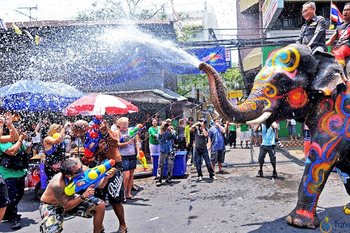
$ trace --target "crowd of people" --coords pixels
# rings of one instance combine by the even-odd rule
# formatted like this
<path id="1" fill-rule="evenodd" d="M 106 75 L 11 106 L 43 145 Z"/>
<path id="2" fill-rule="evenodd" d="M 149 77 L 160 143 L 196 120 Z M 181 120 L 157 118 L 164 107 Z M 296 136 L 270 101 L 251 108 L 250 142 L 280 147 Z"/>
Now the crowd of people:
<path id="1" fill-rule="evenodd" d="M 204 118 L 195 123 L 193 118 L 178 120 L 174 118 L 161 121 L 159 116 L 148 120 L 152 123 L 146 131 L 144 127 L 134 135 L 130 135 L 129 118 L 121 117 L 114 120 L 110 127 L 107 120 L 100 116 L 92 117 L 89 122 L 81 119 L 71 122 L 60 119 L 51 119 L 54 123 L 46 118 L 35 123 L 31 120 L 25 125 L 26 119 L 13 123 L 13 114 L 7 113 L 0 116 L 0 155 L 1 159 L 0 170 L 0 220 L 7 220 L 15 231 L 21 227 L 21 216 L 17 211 L 17 206 L 24 194 L 25 180 L 30 157 L 35 156 L 40 158 L 45 176 L 41 177 L 43 191 L 39 210 L 42 220 L 40 227 L 40 232 L 60 232 L 63 228 L 63 214 L 67 213 L 79 216 L 94 217 L 94 232 L 102 232 L 105 202 L 107 198 L 114 211 L 119 223 L 119 232 L 126 232 L 127 227 L 124 215 L 123 203 L 132 198 L 132 190 L 139 189 L 134 183 L 134 172 L 136 168 L 137 158 L 143 148 L 149 148 L 150 157 L 156 154 L 160 155 L 157 169 L 156 186 L 166 183 L 172 183 L 172 171 L 176 150 L 187 151 L 187 161 L 196 167 L 199 181 L 203 180 L 202 161 L 204 160 L 211 180 L 217 180 L 215 173 L 226 173 L 222 168 L 225 158 L 226 132 L 229 124 L 223 124 L 218 116 L 209 122 Z M 71 195 L 67 195 L 64 190 L 76 179 L 82 176 L 86 171 L 103 163 L 106 159 L 115 161 L 113 167 L 101 182 Z M 169 170 L 164 174 L 164 167 L 167 162 Z M 219 169 L 214 172 L 217 164 Z"/>
<path id="2" fill-rule="evenodd" d="M 0 118 L 0 155 L 1 159 L 0 170 L 0 220 L 7 220 L 14 230 L 21 228 L 21 216 L 17 210 L 17 206 L 24 194 L 25 182 L 30 157 L 35 156 L 40 158 L 45 176 L 41 177 L 41 186 L 44 191 L 41 197 L 39 210 L 42 220 L 40 226 L 40 232 L 61 232 L 63 228 L 63 213 L 86 217 L 93 217 L 94 232 L 104 232 L 103 219 L 105 208 L 105 202 L 107 198 L 114 211 L 119 223 L 118 232 L 127 232 L 127 227 L 124 215 L 123 203 L 132 198 L 132 190 L 139 189 L 134 183 L 134 173 L 137 162 L 137 157 L 143 148 L 149 148 L 150 157 L 156 154 L 160 155 L 157 169 L 156 186 L 166 183 L 172 183 L 172 171 L 176 150 L 188 151 L 187 160 L 197 168 L 199 182 L 204 178 L 201 169 L 203 159 L 208 169 L 209 179 L 216 180 L 214 165 L 218 165 L 218 173 L 224 173 L 222 167 L 225 157 L 226 127 L 217 116 L 209 123 L 203 118 L 195 124 L 192 117 L 178 120 L 174 118 L 163 121 L 158 116 L 149 120 L 151 124 L 146 131 L 144 127 L 134 135 L 130 135 L 129 118 L 121 117 L 114 120 L 110 127 L 107 120 L 100 116 L 92 117 L 89 122 L 81 119 L 71 122 L 60 119 L 39 119 L 37 123 L 33 120 L 23 119 L 14 123 L 12 113 L 4 113 Z M 114 161 L 113 168 L 109 170 L 101 181 L 78 192 L 68 195 L 64 190 L 87 171 L 103 163 L 106 159 Z M 168 164 L 168 172 L 164 174 L 164 166 Z"/>

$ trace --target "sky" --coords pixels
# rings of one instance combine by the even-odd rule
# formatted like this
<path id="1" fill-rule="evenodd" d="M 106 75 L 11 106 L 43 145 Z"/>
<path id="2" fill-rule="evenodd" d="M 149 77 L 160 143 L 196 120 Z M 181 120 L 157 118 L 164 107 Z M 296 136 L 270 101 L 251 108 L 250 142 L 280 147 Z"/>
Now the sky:
<path id="1" fill-rule="evenodd" d="M 0 0 L 0 18 L 7 22 L 29 21 L 29 15 L 40 20 L 58 20 L 73 19 L 80 10 L 88 9 L 95 0 Z M 218 18 L 218 23 L 220 27 L 226 27 L 233 28 L 235 19 L 235 1 L 233 0 L 173 0 L 175 10 L 178 12 L 186 12 L 198 9 L 204 9 L 205 3 L 206 2 L 208 7 L 212 6 Z M 157 4 L 167 3 L 167 10 L 171 12 L 171 0 L 143 0 L 142 3 L 144 7 L 148 7 Z"/>

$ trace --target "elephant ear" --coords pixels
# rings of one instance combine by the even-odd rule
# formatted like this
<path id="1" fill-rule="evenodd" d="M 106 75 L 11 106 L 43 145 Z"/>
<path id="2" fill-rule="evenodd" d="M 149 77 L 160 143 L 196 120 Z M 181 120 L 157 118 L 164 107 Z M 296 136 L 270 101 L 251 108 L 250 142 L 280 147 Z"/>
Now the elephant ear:
<path id="1" fill-rule="evenodd" d="M 336 60 L 332 54 L 323 52 L 317 52 L 313 55 L 318 62 L 318 66 L 315 74 L 313 75 L 314 77 L 311 83 L 311 90 L 322 92 L 327 96 L 331 95 L 333 91 L 335 91 L 338 84 L 346 83 L 346 77 L 341 66 Z"/>

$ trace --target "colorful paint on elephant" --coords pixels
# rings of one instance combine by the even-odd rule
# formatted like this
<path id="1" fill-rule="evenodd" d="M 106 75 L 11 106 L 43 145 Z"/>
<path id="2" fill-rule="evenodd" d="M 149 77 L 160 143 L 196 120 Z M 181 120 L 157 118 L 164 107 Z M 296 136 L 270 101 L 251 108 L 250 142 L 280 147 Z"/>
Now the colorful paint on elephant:
<path id="1" fill-rule="evenodd" d="M 278 87 L 271 82 L 277 75 L 283 74 L 293 80 L 296 76 L 298 67 L 300 62 L 300 54 L 296 48 L 291 46 L 279 50 L 272 54 L 266 64 L 258 74 L 255 79 L 254 85 L 251 92 L 254 93 L 263 93 L 254 99 L 247 100 L 247 105 L 240 107 L 242 108 L 250 108 L 253 110 L 257 109 L 256 105 L 256 101 L 262 102 L 264 106 L 264 110 L 271 108 L 276 101 L 286 96 L 288 102 L 292 108 L 298 108 L 302 107 L 307 103 L 308 99 L 307 95 L 305 90 L 301 88 L 297 88 L 287 93 L 282 95 L 278 95 Z M 241 109 L 246 110 L 248 109 Z"/>
<path id="2" fill-rule="evenodd" d="M 321 145 L 315 142 L 311 143 L 309 155 L 306 161 L 306 166 L 310 166 L 308 174 L 304 183 L 304 191 L 307 197 L 312 198 L 315 205 L 311 205 L 308 210 L 313 211 L 315 210 L 317 201 L 320 193 L 319 190 L 321 184 L 322 186 L 325 182 L 326 173 L 329 172 L 336 162 L 337 158 L 336 148 L 342 140 L 349 141 L 350 139 L 350 86 L 348 83 L 346 91 L 339 94 L 334 102 L 332 98 L 324 99 L 320 104 L 320 111 L 324 111 L 326 112 L 318 122 L 317 126 L 322 137 L 328 139 Z"/>

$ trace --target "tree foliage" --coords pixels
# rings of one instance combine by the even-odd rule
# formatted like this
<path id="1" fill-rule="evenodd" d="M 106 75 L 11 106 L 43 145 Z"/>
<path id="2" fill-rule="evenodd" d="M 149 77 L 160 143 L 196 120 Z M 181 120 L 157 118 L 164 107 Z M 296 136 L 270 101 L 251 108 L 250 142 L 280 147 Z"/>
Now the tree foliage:
<path id="1" fill-rule="evenodd" d="M 196 75 L 183 75 L 179 77 L 178 86 L 178 93 L 181 95 L 189 97 L 193 86 L 195 89 L 199 89 L 202 93 L 204 97 L 204 98 L 208 99 L 209 97 L 209 85 L 207 76 L 204 74 L 200 74 Z M 229 68 L 226 72 L 221 74 L 221 76 L 223 80 L 224 85 L 225 85 L 227 90 L 233 90 L 244 89 L 244 84 L 242 76 L 238 68 Z"/>
<path id="2" fill-rule="evenodd" d="M 184 25 L 186 26 L 182 26 L 181 31 L 178 31 L 178 40 L 182 42 L 186 42 L 196 37 L 197 34 L 203 30 L 203 26 L 201 25 Z"/>

